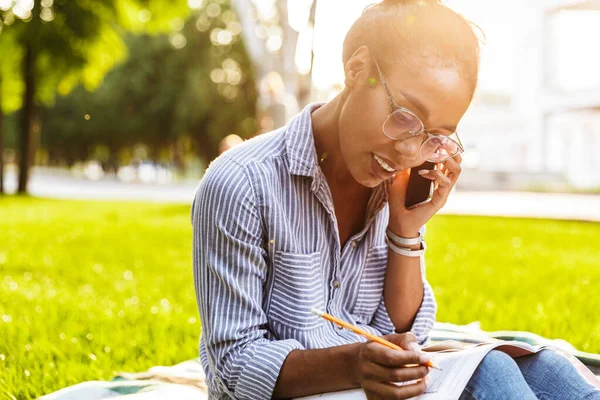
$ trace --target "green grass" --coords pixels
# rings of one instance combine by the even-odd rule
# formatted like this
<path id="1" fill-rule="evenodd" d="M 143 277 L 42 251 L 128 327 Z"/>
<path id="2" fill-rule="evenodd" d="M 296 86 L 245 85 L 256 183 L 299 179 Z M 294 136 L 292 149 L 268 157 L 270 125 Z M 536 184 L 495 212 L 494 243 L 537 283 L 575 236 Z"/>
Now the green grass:
<path id="1" fill-rule="evenodd" d="M 437 320 L 461 324 L 479 320 L 484 330 L 527 330 L 552 338 L 561 338 L 569 341 L 582 351 L 600 353 L 600 294 L 598 290 L 600 281 L 600 224 L 583 222 L 479 217 L 438 216 L 428 226 L 427 274 L 436 294 L 439 308 Z"/>
<path id="2" fill-rule="evenodd" d="M 191 256 L 191 230 L 188 206 L 181 206 L 107 202 L 73 202 L 7 198 L 0 201 L 0 315 L 10 315 L 11 322 L 0 321 L 0 387 L 0 399 L 5 391 L 20 399 L 38 396 L 81 381 L 96 379 L 109 379 L 118 371 L 142 371 L 154 365 L 168 365 L 196 357 L 200 327 L 192 281 Z"/>
<path id="3" fill-rule="evenodd" d="M 192 281 L 189 206 L 158 205 L 137 203 L 56 201 L 10 197 L 0 199 L 0 398 L 32 398 L 85 380 L 110 379 L 118 371 L 142 371 L 154 365 L 170 365 L 196 356 L 200 327 Z M 583 351 L 600 352 L 600 296 L 596 293 L 600 279 L 599 224 L 537 220 L 437 216 L 428 226 L 428 277 L 439 299 L 438 320 L 464 324 L 478 319 L 486 330 L 512 329 L 527 330 L 547 336 L 567 339 Z"/>

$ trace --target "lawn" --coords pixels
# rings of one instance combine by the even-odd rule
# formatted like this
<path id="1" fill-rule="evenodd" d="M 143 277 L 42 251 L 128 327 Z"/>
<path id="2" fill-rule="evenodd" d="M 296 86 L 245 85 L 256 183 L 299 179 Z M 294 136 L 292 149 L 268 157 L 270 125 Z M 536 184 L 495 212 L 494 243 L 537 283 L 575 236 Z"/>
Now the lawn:
<path id="1" fill-rule="evenodd" d="M 0 200 L 0 398 L 31 398 L 86 380 L 109 379 L 118 371 L 142 371 L 154 365 L 170 365 L 196 356 L 200 328 L 192 282 L 189 206 L 136 203 L 57 201 L 10 197 Z M 583 351 L 600 352 L 600 297 L 597 292 L 600 279 L 599 224 L 540 220 L 437 216 L 428 226 L 428 276 L 438 298 L 440 321 L 463 323 L 479 320 L 485 330 L 508 329 L 529 330 L 546 336 L 567 339 Z"/>

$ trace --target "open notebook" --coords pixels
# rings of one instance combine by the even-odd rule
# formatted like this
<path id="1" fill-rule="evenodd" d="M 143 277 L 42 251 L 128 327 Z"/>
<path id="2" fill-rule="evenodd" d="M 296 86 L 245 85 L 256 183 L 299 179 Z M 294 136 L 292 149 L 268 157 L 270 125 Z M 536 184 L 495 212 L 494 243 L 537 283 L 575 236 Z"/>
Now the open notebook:
<path id="1" fill-rule="evenodd" d="M 477 367 L 488 352 L 494 349 L 502 351 L 514 358 L 538 352 L 550 346 L 532 346 L 524 342 L 512 341 L 474 345 L 461 350 L 454 349 L 428 353 L 432 355 L 436 363 L 440 366 L 441 370 L 431 369 L 429 374 L 431 381 L 426 392 L 414 399 L 425 400 L 457 400 L 460 396 Z M 304 400 L 315 399 L 344 400 L 367 400 L 366 396 L 362 388 L 322 394 L 298 398 Z M 584 378 L 600 389 L 600 380 L 584 365 L 578 359 L 571 355 L 558 350 L 562 354 L 570 360 Z"/>

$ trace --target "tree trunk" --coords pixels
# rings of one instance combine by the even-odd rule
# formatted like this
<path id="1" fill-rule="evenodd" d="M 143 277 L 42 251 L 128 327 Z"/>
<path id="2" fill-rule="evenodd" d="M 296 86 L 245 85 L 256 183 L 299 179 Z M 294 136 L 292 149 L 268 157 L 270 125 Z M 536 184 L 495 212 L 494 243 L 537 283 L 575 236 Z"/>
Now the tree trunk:
<path id="1" fill-rule="evenodd" d="M 284 81 L 285 91 L 296 99 L 297 99 L 298 89 L 298 74 L 295 62 L 295 57 L 298 39 L 299 34 L 289 25 L 288 18 L 288 4 L 287 0 L 277 0 L 276 5 L 283 34 L 282 40 L 283 40 L 282 48 L 280 50 L 280 61 L 279 72 Z"/>
<path id="2" fill-rule="evenodd" d="M 299 77 L 298 98 L 298 102 L 301 110 L 309 103 L 312 89 L 312 80 L 314 61 L 314 29 L 315 25 L 316 15 L 317 0 L 313 0 L 311 6 L 307 28 L 312 30 L 311 57 L 310 64 L 310 68 L 308 74 Z"/>
<path id="3" fill-rule="evenodd" d="M 272 0 L 279 16 L 279 23 L 283 33 L 281 49 L 275 54 L 271 54 L 266 50 L 265 41 L 256 35 L 256 30 L 263 22 L 257 18 L 256 6 L 249 0 L 232 0 L 232 6 L 242 27 L 242 33 L 247 50 L 252 61 L 256 77 L 257 90 L 260 96 L 268 96 L 258 100 L 257 110 L 259 114 L 257 118 L 260 122 L 263 113 L 274 121 L 278 120 L 271 110 L 281 109 L 277 107 L 270 107 L 276 102 L 261 90 L 261 84 L 269 72 L 273 71 L 277 72 L 283 81 L 287 98 L 283 102 L 289 115 L 290 100 L 292 96 L 295 102 L 299 100 L 299 104 L 291 104 L 297 113 L 298 105 L 301 106 L 308 101 L 310 94 L 312 70 L 308 77 L 299 77 L 295 63 L 295 57 L 298 38 L 298 33 L 289 25 L 288 16 L 288 0 Z M 309 23 L 314 24 L 317 0 L 313 0 L 310 12 Z"/>
<path id="4" fill-rule="evenodd" d="M 2 106 L 2 77 L 0 74 L 0 195 L 4 194 L 4 172 L 3 168 L 4 162 L 3 158 L 4 146 L 4 135 L 3 126 L 4 116 Z"/>
<path id="5" fill-rule="evenodd" d="M 23 102 L 23 109 L 21 114 L 20 141 L 19 145 L 20 149 L 18 190 L 19 194 L 26 194 L 29 177 L 29 169 L 31 165 L 32 155 L 32 137 L 34 113 L 35 89 L 35 59 L 36 55 L 31 42 L 27 41 L 25 45 L 25 54 L 23 64 L 23 79 L 25 83 L 25 90 Z"/>

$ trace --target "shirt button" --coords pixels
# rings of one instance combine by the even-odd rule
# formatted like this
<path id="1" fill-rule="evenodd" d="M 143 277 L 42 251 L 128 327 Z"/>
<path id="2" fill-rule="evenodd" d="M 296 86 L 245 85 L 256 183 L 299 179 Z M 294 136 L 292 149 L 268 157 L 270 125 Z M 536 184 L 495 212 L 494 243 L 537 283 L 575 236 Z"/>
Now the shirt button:
<path id="1" fill-rule="evenodd" d="M 337 280 L 333 282 L 334 289 L 335 287 L 336 289 L 340 287 L 340 284 Z"/>
<path id="2" fill-rule="evenodd" d="M 358 245 L 356 241 L 352 241 L 351 244 L 352 248 L 356 248 Z"/>

